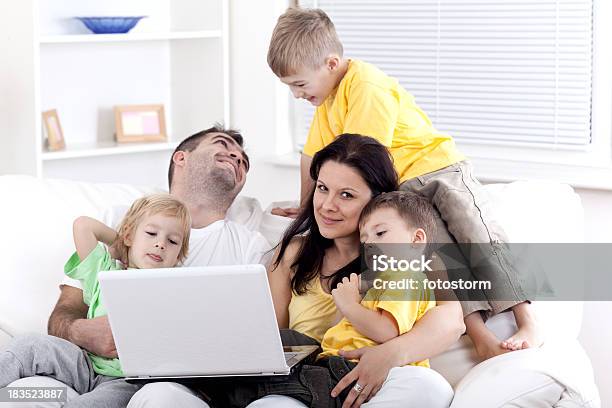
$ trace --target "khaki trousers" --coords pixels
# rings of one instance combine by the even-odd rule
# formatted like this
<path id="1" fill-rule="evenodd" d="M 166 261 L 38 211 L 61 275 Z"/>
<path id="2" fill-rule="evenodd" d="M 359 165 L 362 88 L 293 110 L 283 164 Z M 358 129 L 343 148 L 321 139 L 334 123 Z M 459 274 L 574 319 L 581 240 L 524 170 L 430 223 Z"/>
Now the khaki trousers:
<path id="1" fill-rule="evenodd" d="M 484 296 L 477 296 L 480 300 L 468 301 L 461 297 L 464 316 L 480 310 L 486 315 L 499 313 L 515 305 L 528 300 L 523 290 L 513 261 L 504 244 L 508 241 L 505 232 L 495 220 L 490 200 L 480 183 L 473 177 L 471 162 L 462 161 L 436 171 L 425 174 L 401 183 L 400 190 L 413 192 L 425 197 L 436 208 L 436 236 L 434 240 L 435 244 L 460 243 L 481 245 L 462 245 L 458 246 L 467 263 L 475 280 L 488 281 L 492 283 L 490 290 L 485 291 Z"/>

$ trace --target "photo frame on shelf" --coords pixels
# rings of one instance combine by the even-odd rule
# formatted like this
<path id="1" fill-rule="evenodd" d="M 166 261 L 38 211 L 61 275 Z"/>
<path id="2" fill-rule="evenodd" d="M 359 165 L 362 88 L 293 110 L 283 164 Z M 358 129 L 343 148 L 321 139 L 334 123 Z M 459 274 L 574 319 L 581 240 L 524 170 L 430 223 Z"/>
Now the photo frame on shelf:
<path id="1" fill-rule="evenodd" d="M 119 105 L 114 107 L 115 121 L 116 139 L 118 143 L 147 142 L 162 142 L 167 140 L 164 106 L 160 104 L 158 105 Z"/>
<path id="2" fill-rule="evenodd" d="M 53 151 L 61 150 L 65 148 L 65 143 L 63 133 L 59 119 L 58 115 L 57 110 L 53 109 L 53 110 L 44 111 L 42 114 L 42 118 L 47 137 L 47 146 L 48 150 Z"/>

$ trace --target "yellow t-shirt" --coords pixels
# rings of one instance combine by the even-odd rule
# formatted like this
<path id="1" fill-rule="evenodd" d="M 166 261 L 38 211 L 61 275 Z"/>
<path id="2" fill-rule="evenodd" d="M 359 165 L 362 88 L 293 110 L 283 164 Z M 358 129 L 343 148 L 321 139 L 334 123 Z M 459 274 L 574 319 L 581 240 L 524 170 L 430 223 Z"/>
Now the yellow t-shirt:
<path id="1" fill-rule="evenodd" d="M 430 309 L 436 305 L 432 291 L 421 288 L 412 290 L 397 289 L 393 290 L 370 289 L 360 304 L 370 310 L 379 311 L 383 310 L 391 314 L 397 323 L 399 335 L 406 333 L 413 327 L 414 323 L 418 320 Z M 339 323 L 327 330 L 321 344 L 323 351 L 318 357 L 338 355 L 339 350 L 349 351 L 364 347 L 374 346 L 378 344 L 357 331 L 348 319 L 343 318 Z M 424 274 L 415 274 L 395 273 L 397 274 L 380 275 L 384 281 L 410 279 L 421 282 L 426 278 Z M 410 364 L 429 368 L 429 360 L 423 360 Z"/>
<path id="2" fill-rule="evenodd" d="M 438 132 L 433 126 L 429 118 L 416 104 L 413 96 L 400 86 L 397 80 L 388 76 L 373 65 L 357 60 L 349 60 L 348 70 L 337 87 L 316 110 L 303 152 L 310 157 L 329 144 L 341 133 L 354 133 L 374 137 L 389 149 L 401 182 L 448 166 L 466 158 L 457 149 L 451 136 Z"/>
<path id="3" fill-rule="evenodd" d="M 320 343 L 325 333 L 333 324 L 336 312 L 336 307 L 331 294 L 324 292 L 319 277 L 317 277 L 310 282 L 308 286 L 308 291 L 302 295 L 293 294 L 288 308 L 289 314 L 289 328 L 295 330 L 316 340 Z"/>

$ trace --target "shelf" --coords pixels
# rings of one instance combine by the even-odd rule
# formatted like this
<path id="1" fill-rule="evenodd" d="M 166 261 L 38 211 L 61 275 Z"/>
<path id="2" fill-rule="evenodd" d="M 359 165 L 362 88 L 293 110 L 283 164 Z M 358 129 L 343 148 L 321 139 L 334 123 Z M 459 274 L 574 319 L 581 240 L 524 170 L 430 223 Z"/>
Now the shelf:
<path id="1" fill-rule="evenodd" d="M 166 176 L 158 161 L 166 163 L 179 142 L 196 130 L 205 128 L 216 122 L 230 123 L 230 0 L 156 0 L 136 1 L 114 0 L 81 1 L 77 0 L 27 0 L 11 2 L 12 12 L 4 16 L 0 43 L 6 48 L 0 58 L 0 100 L 5 96 L 16 100 L 8 109 L 0 109 L 0 169 L 1 174 L 26 174 L 38 177 L 62 178 L 81 181 L 124 183 L 135 185 L 166 186 Z M 115 125 L 114 106 L 127 104 L 157 104 L 164 105 L 167 140 L 148 143 L 116 144 L 112 135 Z M 137 16 L 149 16 L 127 34 L 93 34 L 73 16 Z M 43 143 L 45 132 L 40 112 L 58 109 L 67 146 L 59 151 L 48 151 Z M 3 81 L 5 68 L 11 75 L 10 80 Z"/>
<path id="2" fill-rule="evenodd" d="M 206 30 L 204 31 L 190 31 L 159 33 L 144 33 L 110 34 L 91 34 L 57 35 L 48 35 L 40 37 L 40 44 L 57 44 L 80 43 L 97 43 L 120 42 L 158 41 L 173 40 L 203 39 L 210 38 L 222 38 L 222 30 Z"/>
<path id="3" fill-rule="evenodd" d="M 172 150 L 179 144 L 175 142 L 151 143 L 124 143 L 120 144 L 115 142 L 100 143 L 92 144 L 69 145 L 65 149 L 58 151 L 43 151 L 41 156 L 43 161 L 48 161 L 68 159 L 92 157 L 117 155 Z"/>

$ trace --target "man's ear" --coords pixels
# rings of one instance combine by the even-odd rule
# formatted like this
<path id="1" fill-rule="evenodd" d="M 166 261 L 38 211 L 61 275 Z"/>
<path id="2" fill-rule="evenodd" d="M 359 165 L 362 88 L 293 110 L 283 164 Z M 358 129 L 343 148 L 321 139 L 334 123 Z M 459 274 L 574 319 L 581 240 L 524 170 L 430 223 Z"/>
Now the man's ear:
<path id="1" fill-rule="evenodd" d="M 414 233 L 413 236 L 413 243 L 426 243 L 426 239 L 427 239 L 425 231 L 421 228 L 417 228 Z"/>
<path id="2" fill-rule="evenodd" d="M 182 167 L 185 165 L 186 152 L 182 151 L 178 151 L 173 154 L 172 159 L 173 162 L 175 166 Z"/>

